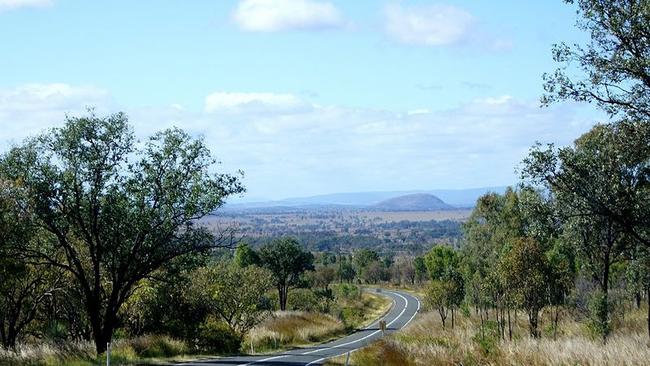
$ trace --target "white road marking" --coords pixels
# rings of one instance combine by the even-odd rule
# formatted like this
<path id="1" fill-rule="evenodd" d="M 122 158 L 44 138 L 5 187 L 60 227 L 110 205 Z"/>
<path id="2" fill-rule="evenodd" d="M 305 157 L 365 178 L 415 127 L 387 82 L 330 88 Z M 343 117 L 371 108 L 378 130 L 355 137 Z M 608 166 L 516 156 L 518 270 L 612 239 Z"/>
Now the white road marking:
<path id="1" fill-rule="evenodd" d="M 342 347 L 343 346 L 359 342 L 380 332 L 380 330 L 378 330 L 364 337 L 357 340 L 334 346 L 326 348 L 319 349 L 314 351 L 310 351 L 306 353 L 302 353 L 302 355 L 310 354 L 319 351 L 324 351 Z M 402 294 L 386 291 L 400 297 L 405 301 L 405 306 L 397 317 L 387 324 L 387 327 L 391 325 L 395 322 L 401 317 L 408 307 L 408 301 Z M 305 365 L 308 366 L 321 362 L 327 359 L 339 356 L 346 353 L 343 353 L 329 356 L 317 359 Z M 414 297 L 417 301 L 418 305 L 417 309 L 414 315 L 405 323 L 404 328 L 415 316 L 420 308 L 420 303 L 418 299 Z M 351 353 L 359 349 L 357 349 L 350 351 Z"/>
<path id="2" fill-rule="evenodd" d="M 252 362 L 238 365 L 239 366 L 246 366 L 269 361 L 276 359 L 284 358 L 289 356 L 291 355 L 279 355 L 281 356 L 277 356 L 266 358 L 261 360 L 257 360 Z"/>
<path id="3" fill-rule="evenodd" d="M 298 354 L 288 354 L 271 357 L 242 364 L 237 365 L 239 366 L 247 366 L 287 357 L 298 355 L 307 355 L 318 352 L 330 350 L 346 346 L 352 344 L 360 342 L 382 331 L 381 330 L 377 330 L 359 339 L 341 344 L 325 348 L 321 348 Z M 403 299 L 405 303 L 404 307 L 398 315 L 392 321 L 387 324 L 387 327 L 399 320 L 400 318 L 408 308 L 408 299 L 400 294 L 389 291 L 385 291 Z M 305 365 L 308 366 L 321 362 L 329 358 L 336 357 L 345 353 L 343 353 L 320 358 Z M 413 315 L 404 325 L 403 328 L 412 320 L 419 311 L 420 307 L 420 301 L 414 297 L 418 305 L 416 311 Z M 349 352 L 353 352 L 359 349 L 356 349 Z M 383 316 L 382 320 L 387 316 Z M 396 304 L 395 300 L 392 301 Z M 378 323 L 376 322 L 371 324 Z"/>
<path id="4" fill-rule="evenodd" d="M 414 318 L 418 313 L 419 312 L 421 303 L 420 302 L 417 298 L 413 296 L 416 299 L 417 303 L 417 308 L 415 312 L 410 319 L 406 322 L 402 328 L 406 327 Z"/>

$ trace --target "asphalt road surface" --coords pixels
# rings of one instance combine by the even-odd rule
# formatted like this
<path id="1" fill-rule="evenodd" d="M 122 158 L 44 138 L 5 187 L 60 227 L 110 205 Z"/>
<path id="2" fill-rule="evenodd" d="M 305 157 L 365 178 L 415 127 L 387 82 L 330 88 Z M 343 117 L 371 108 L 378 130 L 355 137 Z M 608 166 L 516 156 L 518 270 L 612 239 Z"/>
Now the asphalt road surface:
<path id="1" fill-rule="evenodd" d="M 304 348 L 299 348 L 275 354 L 260 356 L 243 356 L 227 357 L 210 360 L 195 361 L 190 363 L 182 363 L 186 366 L 296 366 L 303 366 L 322 365 L 327 359 L 354 351 L 363 347 L 382 337 L 383 333 L 379 328 L 380 319 L 386 321 L 386 333 L 394 332 L 404 327 L 412 321 L 420 308 L 420 303 L 417 298 L 405 292 L 397 291 L 382 290 L 381 293 L 393 299 L 393 304 L 389 312 L 366 328 L 355 332 L 343 338 L 326 343 Z"/>

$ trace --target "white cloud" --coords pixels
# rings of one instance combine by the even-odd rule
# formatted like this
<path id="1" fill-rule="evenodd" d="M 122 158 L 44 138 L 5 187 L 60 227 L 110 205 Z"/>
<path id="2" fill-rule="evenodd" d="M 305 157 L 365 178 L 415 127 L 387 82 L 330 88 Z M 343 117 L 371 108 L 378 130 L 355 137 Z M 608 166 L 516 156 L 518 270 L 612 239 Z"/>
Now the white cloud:
<path id="1" fill-rule="evenodd" d="M 53 1 L 51 0 L 0 0 L 0 12 L 5 11 L 12 10 L 20 8 L 37 7 L 44 7 L 52 5 Z"/>
<path id="2" fill-rule="evenodd" d="M 66 113 L 77 114 L 84 112 L 87 107 L 98 107 L 98 112 L 104 111 L 111 107 L 112 102 L 109 93 L 102 89 L 89 86 L 73 86 L 61 83 L 52 84 L 28 84 L 9 89 L 0 89 L 0 147 L 6 146 L 7 143 L 18 142 L 22 139 L 46 128 L 62 124 Z"/>
<path id="3" fill-rule="evenodd" d="M 62 84 L 37 84 L 0 91 L 0 152 L 8 145 L 36 132 L 62 123 L 66 112 L 75 115 L 83 114 L 84 105 L 98 105 L 100 114 L 122 110 L 126 111 L 138 136 L 142 138 L 158 130 L 176 125 L 195 135 L 203 135 L 216 157 L 225 163 L 219 168 L 226 171 L 245 170 L 245 181 L 250 195 L 277 198 L 337 191 L 397 190 L 501 185 L 516 182 L 514 169 L 535 141 L 568 144 L 592 125 L 594 118 L 571 104 L 540 109 L 536 100 L 523 101 L 511 96 L 497 96 L 469 101 L 464 105 L 444 110 L 421 108 L 403 112 L 334 106 L 317 105 L 291 94 L 216 92 L 206 97 L 204 110 L 196 111 L 174 105 L 143 108 L 127 108 L 116 106 L 105 90 L 89 87 L 79 87 Z"/>
<path id="4" fill-rule="evenodd" d="M 406 7 L 397 3 L 387 5 L 384 10 L 384 25 L 387 35 L 397 42 L 412 45 L 434 47 L 469 45 L 488 51 L 508 51 L 514 47 L 512 40 L 496 37 L 483 29 L 479 21 L 471 14 L 465 10 L 452 5 L 440 4 Z"/>
<path id="5" fill-rule="evenodd" d="M 398 4 L 393 4 L 385 7 L 385 25 L 387 33 L 396 40 L 402 43 L 430 46 L 444 46 L 458 44 L 467 40 L 475 25 L 475 19 L 471 14 L 464 10 L 454 6 L 438 4 L 427 6 L 420 6 L 405 8 Z"/>
<path id="6" fill-rule="evenodd" d="M 343 18 L 338 9 L 331 3 L 326 1 L 306 0 L 241 0 L 232 16 L 234 21 L 243 31 L 270 32 L 292 30 L 312 30 L 336 28 L 343 26 Z"/>
<path id="7" fill-rule="evenodd" d="M 308 104 L 296 96 L 291 94 L 257 93 L 221 92 L 214 92 L 205 98 L 204 110 L 209 113 L 220 111 L 228 111 L 260 109 L 289 110 L 305 107 Z"/>

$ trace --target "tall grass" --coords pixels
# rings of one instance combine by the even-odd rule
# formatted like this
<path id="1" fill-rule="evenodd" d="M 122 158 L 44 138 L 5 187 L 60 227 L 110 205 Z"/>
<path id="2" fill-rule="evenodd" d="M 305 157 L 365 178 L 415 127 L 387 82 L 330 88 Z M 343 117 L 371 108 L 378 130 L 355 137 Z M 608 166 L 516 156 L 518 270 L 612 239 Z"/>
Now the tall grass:
<path id="1" fill-rule="evenodd" d="M 484 328 L 481 333 L 480 321 L 472 315 L 460 317 L 457 327 L 444 329 L 436 313 L 425 313 L 420 316 L 404 330 L 353 354 L 351 360 L 353 365 L 361 366 L 380 365 L 388 366 L 407 365 L 527 365 L 535 366 L 550 365 L 588 365 L 592 366 L 619 365 L 650 365 L 650 347 L 643 317 L 645 310 L 636 310 L 631 312 L 623 319 L 619 319 L 616 329 L 605 345 L 597 338 L 591 336 L 585 324 L 568 316 L 561 322 L 557 339 L 553 339 L 551 329 L 547 328 L 543 337 L 535 340 L 527 335 L 525 315 L 520 314 L 515 324 L 513 341 L 502 340 L 496 331 L 491 332 Z M 330 364 L 342 364 L 340 358 Z"/>
<path id="2" fill-rule="evenodd" d="M 277 312 L 258 327 L 254 328 L 248 335 L 244 343 L 244 348 L 252 346 L 255 352 L 265 351 L 290 346 L 295 346 L 315 342 L 319 342 L 344 334 L 346 330 L 345 324 L 340 320 L 330 315 L 319 313 L 292 311 L 286 312 Z"/>
<path id="3" fill-rule="evenodd" d="M 94 346 L 91 342 L 67 342 L 55 344 L 20 345 L 16 351 L 0 350 L 0 365 L 16 366 L 20 365 L 39 366 L 91 366 L 105 363 L 105 356 L 97 357 Z M 146 363 L 152 360 L 183 355 L 187 353 L 188 349 L 184 342 L 166 336 L 152 335 L 130 339 L 118 340 L 113 343 L 111 353 L 111 365 L 130 365 Z"/>

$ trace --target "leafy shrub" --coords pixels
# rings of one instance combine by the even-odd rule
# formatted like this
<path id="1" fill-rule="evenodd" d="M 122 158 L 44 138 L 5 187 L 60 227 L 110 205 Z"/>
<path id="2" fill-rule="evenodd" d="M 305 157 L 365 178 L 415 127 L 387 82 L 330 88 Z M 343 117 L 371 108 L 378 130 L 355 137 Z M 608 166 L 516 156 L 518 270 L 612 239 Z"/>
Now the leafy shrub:
<path id="1" fill-rule="evenodd" d="M 338 298 L 349 299 L 347 300 L 357 299 L 361 297 L 361 290 L 358 286 L 350 284 L 341 284 L 334 287 L 335 291 L 335 296 Z"/>
<path id="2" fill-rule="evenodd" d="M 600 291 L 596 291 L 591 298 L 588 305 L 590 317 L 587 325 L 592 336 L 597 337 L 606 338 L 609 334 L 611 330 L 609 307 L 607 296 Z"/>
<path id="3" fill-rule="evenodd" d="M 312 290 L 299 288 L 293 290 L 288 293 L 287 306 L 289 310 L 306 311 L 311 312 L 320 310 L 319 300 L 316 296 Z"/>
<path id="4" fill-rule="evenodd" d="M 480 328 L 476 334 L 471 338 L 477 345 L 480 352 L 481 356 L 488 358 L 492 358 L 496 357 L 499 353 L 499 334 L 498 325 L 496 321 L 486 321 Z"/>
<path id="5" fill-rule="evenodd" d="M 199 328 L 199 336 L 197 345 L 200 350 L 211 353 L 235 353 L 239 351 L 241 347 L 242 338 L 236 334 L 222 321 L 210 316 L 206 320 Z"/>

